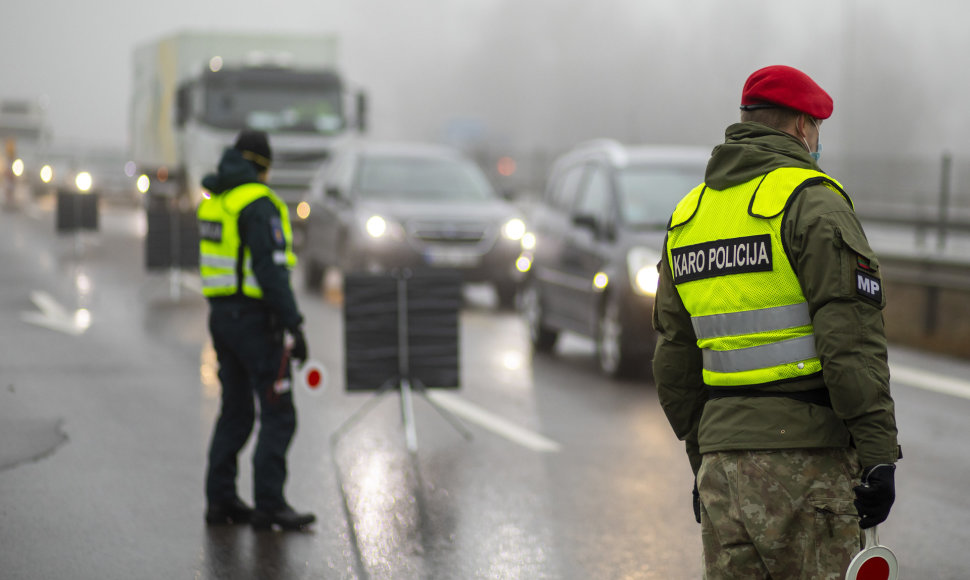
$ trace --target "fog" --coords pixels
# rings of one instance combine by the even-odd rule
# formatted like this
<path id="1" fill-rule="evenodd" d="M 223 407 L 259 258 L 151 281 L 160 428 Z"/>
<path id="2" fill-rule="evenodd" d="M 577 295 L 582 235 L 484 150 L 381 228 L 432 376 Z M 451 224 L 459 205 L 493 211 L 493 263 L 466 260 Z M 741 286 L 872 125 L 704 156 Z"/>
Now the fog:
<path id="1" fill-rule="evenodd" d="M 956 157 L 955 189 L 960 190 L 964 158 L 970 157 L 970 111 L 964 102 L 969 88 L 970 37 L 965 30 L 970 5 L 962 0 L 821 0 L 797 3 L 774 0 L 409 0 L 365 0 L 208 3 L 195 1 L 142 2 L 5 1 L 0 28 L 0 97 L 45 98 L 56 143 L 125 147 L 134 46 L 180 30 L 334 33 L 340 37 L 339 66 L 343 75 L 370 94 L 372 135 L 381 138 L 443 141 L 466 147 L 552 154 L 586 138 L 613 137 L 623 141 L 714 145 L 722 140 L 724 127 L 737 119 L 741 86 L 749 73 L 768 64 L 788 64 L 806 71 L 835 98 L 835 115 L 822 126 L 823 166 L 866 195 L 937 189 L 939 157 L 947 150 Z"/>

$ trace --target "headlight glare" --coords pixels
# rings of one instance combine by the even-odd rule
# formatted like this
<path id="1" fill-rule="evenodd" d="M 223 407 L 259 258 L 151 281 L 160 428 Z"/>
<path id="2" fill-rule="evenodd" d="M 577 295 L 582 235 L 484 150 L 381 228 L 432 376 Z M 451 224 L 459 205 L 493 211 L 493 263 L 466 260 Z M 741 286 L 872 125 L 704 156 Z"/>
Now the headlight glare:
<path id="1" fill-rule="evenodd" d="M 536 245 L 536 236 L 531 232 L 527 232 L 523 234 L 521 241 L 521 246 L 523 250 L 533 250 Z"/>
<path id="2" fill-rule="evenodd" d="M 502 226 L 502 232 L 505 237 L 510 240 L 520 240 L 526 232 L 526 227 L 524 221 L 519 218 L 511 218 Z"/>
<path id="3" fill-rule="evenodd" d="M 628 252 L 627 257 L 628 274 L 635 293 L 644 296 L 655 296 L 659 280 L 657 265 L 660 261 L 660 254 L 651 248 L 643 247 L 634 247 Z"/>
<path id="4" fill-rule="evenodd" d="M 387 232 L 387 223 L 385 219 L 378 215 L 372 215 L 365 223 L 365 229 L 370 236 L 374 238 L 380 238 Z"/>
<path id="5" fill-rule="evenodd" d="M 143 174 L 137 178 L 136 182 L 136 186 L 139 192 L 143 194 L 148 192 L 150 187 L 150 179 L 147 175 Z"/>
<path id="6" fill-rule="evenodd" d="M 75 184 L 80 192 L 86 192 L 90 191 L 93 185 L 93 179 L 90 173 L 86 171 L 82 171 L 76 175 Z"/>

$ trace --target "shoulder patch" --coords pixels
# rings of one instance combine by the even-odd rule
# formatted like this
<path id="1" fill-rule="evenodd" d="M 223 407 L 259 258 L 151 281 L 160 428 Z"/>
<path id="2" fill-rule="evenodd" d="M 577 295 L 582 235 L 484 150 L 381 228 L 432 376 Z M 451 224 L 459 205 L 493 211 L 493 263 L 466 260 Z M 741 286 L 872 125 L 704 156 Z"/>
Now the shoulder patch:
<path id="1" fill-rule="evenodd" d="M 856 272 L 856 290 L 857 294 L 880 304 L 882 303 L 882 291 L 881 280 L 867 271 L 860 268 Z"/>
<path id="2" fill-rule="evenodd" d="M 671 264 L 674 282 L 678 284 L 695 280 L 742 273 L 771 271 L 773 269 L 771 236 L 767 234 L 720 240 L 671 249 Z"/>
<path id="3" fill-rule="evenodd" d="M 857 261 L 857 267 L 863 270 L 868 271 L 874 270 L 873 269 L 871 262 L 868 258 L 860 254 L 856 254 Z"/>
<path id="4" fill-rule="evenodd" d="M 281 247 L 285 246 L 285 239 L 282 227 L 281 218 L 275 216 L 270 219 L 270 225 L 273 239 L 276 244 Z"/>

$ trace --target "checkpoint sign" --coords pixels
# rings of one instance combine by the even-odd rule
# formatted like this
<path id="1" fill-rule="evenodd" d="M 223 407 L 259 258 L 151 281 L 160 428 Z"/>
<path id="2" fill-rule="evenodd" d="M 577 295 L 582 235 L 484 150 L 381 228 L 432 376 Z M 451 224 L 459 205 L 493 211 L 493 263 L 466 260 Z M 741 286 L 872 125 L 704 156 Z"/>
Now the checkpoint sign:
<path id="1" fill-rule="evenodd" d="M 878 544 L 876 527 L 865 529 L 865 537 L 866 541 L 864 549 L 857 554 L 851 561 L 846 574 L 846 580 L 897 580 L 898 564 L 894 553 L 888 548 Z"/>

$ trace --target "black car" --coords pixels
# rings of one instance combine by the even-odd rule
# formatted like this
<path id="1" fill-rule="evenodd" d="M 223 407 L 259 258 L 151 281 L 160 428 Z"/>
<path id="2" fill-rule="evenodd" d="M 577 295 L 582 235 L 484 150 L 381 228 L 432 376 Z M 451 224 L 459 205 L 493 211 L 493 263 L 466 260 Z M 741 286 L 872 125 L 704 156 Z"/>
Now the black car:
<path id="1" fill-rule="evenodd" d="M 308 288 L 319 288 L 326 268 L 334 267 L 346 272 L 379 272 L 399 268 L 447 268 L 461 271 L 465 282 L 488 282 L 493 283 L 501 306 L 513 306 L 517 289 L 514 264 L 521 250 L 520 240 L 525 232 L 524 221 L 512 204 L 498 195 L 480 168 L 457 150 L 441 145 L 414 143 L 381 143 L 356 141 L 347 143 L 338 149 L 332 161 L 320 170 L 311 183 L 304 207 L 306 238 L 301 257 Z"/>
<path id="2" fill-rule="evenodd" d="M 650 322 L 666 225 L 677 201 L 702 181 L 709 150 L 683 147 L 625 146 L 611 140 L 598 140 L 578 146 L 554 162 L 542 198 L 534 206 L 528 218 L 530 230 L 525 237 L 524 252 L 519 262 L 524 274 L 519 305 L 528 324 L 535 351 L 552 351 L 561 331 L 569 331 L 595 338 L 599 368 L 610 377 L 634 376 L 648 372 L 656 338 Z"/>

